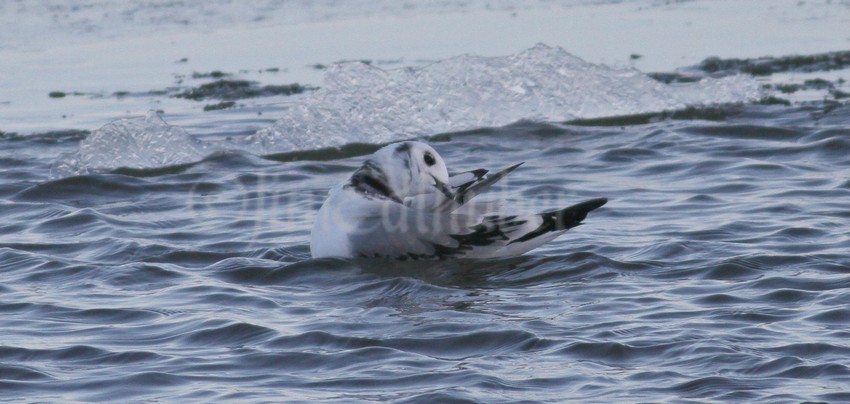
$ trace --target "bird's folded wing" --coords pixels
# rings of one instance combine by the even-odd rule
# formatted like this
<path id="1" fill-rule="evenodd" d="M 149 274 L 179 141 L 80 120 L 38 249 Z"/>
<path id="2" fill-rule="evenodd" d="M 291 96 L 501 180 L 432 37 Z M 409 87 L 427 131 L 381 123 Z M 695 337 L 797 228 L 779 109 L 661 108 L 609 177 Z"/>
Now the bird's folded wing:
<path id="1" fill-rule="evenodd" d="M 449 184 L 453 194 L 451 198 L 439 192 L 433 192 L 416 195 L 405 199 L 404 204 L 409 207 L 416 209 L 426 210 L 436 212 L 453 212 L 477 195 L 487 190 L 495 183 L 518 167 L 524 163 L 519 163 L 494 174 L 486 175 L 488 171 L 483 169 L 479 169 L 461 173 L 452 176 L 449 180 Z"/>
<path id="2" fill-rule="evenodd" d="M 450 177 L 448 183 L 451 188 L 456 189 L 464 187 L 467 187 L 473 183 L 482 179 L 489 171 L 485 169 L 477 169 L 469 171 L 458 173 Z"/>
<path id="3" fill-rule="evenodd" d="M 521 162 L 496 173 L 485 176 L 484 175 L 478 176 L 473 180 L 464 183 L 455 189 L 452 189 L 455 193 L 453 198 L 434 208 L 434 212 L 452 212 L 470 200 L 475 196 L 487 190 L 495 183 L 524 163 Z"/>
<path id="4" fill-rule="evenodd" d="M 588 212 L 603 205 L 608 200 L 598 199 L 585 202 L 554 212 L 521 216 L 513 215 L 488 215 L 480 218 L 472 215 L 432 212 L 409 208 L 403 205 L 387 201 L 375 201 L 374 209 L 359 217 L 358 231 L 349 235 L 354 254 L 358 256 L 407 259 L 451 257 L 482 258 L 520 254 L 532 249 L 558 236 L 567 230 L 580 224 Z"/>

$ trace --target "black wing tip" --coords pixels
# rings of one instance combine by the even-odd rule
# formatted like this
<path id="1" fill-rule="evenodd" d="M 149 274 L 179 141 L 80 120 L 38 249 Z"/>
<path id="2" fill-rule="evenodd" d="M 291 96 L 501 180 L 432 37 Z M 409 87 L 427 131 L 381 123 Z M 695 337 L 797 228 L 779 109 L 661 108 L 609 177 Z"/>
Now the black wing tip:
<path id="1" fill-rule="evenodd" d="M 571 206 L 552 213 L 553 213 L 556 219 L 556 225 L 558 230 L 567 229 L 578 226 L 586 217 L 588 213 L 598 208 L 603 206 L 608 202 L 608 198 L 595 198 Z"/>
<path id="2" fill-rule="evenodd" d="M 581 206 L 588 207 L 587 213 L 589 212 L 603 206 L 608 203 L 608 198 L 601 197 L 603 198 L 597 198 L 582 202 L 574 206 L 576 207 Z"/>
<path id="3" fill-rule="evenodd" d="M 527 241 L 546 233 L 550 232 L 567 230 L 573 228 L 582 224 L 588 213 L 604 205 L 608 202 L 608 198 L 594 198 L 560 210 L 542 213 L 543 223 L 536 229 L 508 243 L 510 244 Z"/>
<path id="4" fill-rule="evenodd" d="M 494 174 L 489 175 L 484 181 L 488 181 L 493 182 L 497 181 L 510 173 L 523 164 L 525 162 L 520 162 L 504 169 Z"/>

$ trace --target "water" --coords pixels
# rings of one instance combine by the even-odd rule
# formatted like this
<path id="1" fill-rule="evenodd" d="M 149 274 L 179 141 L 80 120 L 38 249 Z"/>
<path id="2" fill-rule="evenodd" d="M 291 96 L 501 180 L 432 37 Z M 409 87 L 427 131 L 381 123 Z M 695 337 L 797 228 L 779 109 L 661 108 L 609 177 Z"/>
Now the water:
<path id="1" fill-rule="evenodd" d="M 490 193 L 518 209 L 544 209 L 602 195 L 612 200 L 578 228 L 526 256 L 482 262 L 398 262 L 309 258 L 308 235 L 313 215 L 329 186 L 345 179 L 375 146 L 348 147 L 329 160 L 314 160 L 307 151 L 262 158 L 246 153 L 217 153 L 197 163 L 158 170 L 131 170 L 48 179 L 57 155 L 77 150 L 82 137 L 62 134 L 0 140 L 4 153 L 0 163 L 0 313 L 0 391 L 3 397 L 36 400 L 299 400 L 531 400 L 634 401 L 697 400 L 782 402 L 850 400 L 849 330 L 850 268 L 847 200 L 850 195 L 850 109 L 825 105 L 768 106 L 750 105 L 728 109 L 722 121 L 686 119 L 622 126 L 613 120 L 592 126 L 527 122 L 442 136 L 432 142 L 454 171 L 527 162 Z"/>
<path id="2" fill-rule="evenodd" d="M 822 54 L 847 48 L 848 0 L 663 1 L 475 2 L 421 1 L 414 5 L 370 1 L 305 3 L 266 0 L 249 6 L 225 1 L 206 2 L 200 13 L 195 2 L 97 2 L 97 7 L 36 0 L 0 6 L 0 188 L 0 401 L 191 401 L 638 402 L 850 402 L 850 209 L 850 75 L 844 53 Z M 496 260 L 407 262 L 310 258 L 309 229 L 329 187 L 345 180 L 380 144 L 410 137 L 430 141 L 454 172 L 526 162 L 484 195 L 517 213 L 539 212 L 602 196 L 610 199 L 581 226 L 524 256 Z M 217 79 L 256 81 L 253 88 L 300 83 L 305 93 L 241 99 L 222 94 L 200 101 L 174 97 Z M 726 70 L 707 72 L 696 67 L 709 56 Z M 770 76 L 736 75 L 755 64 Z M 364 59 L 371 65 L 331 62 Z M 227 109 L 203 109 L 231 101 Z"/>

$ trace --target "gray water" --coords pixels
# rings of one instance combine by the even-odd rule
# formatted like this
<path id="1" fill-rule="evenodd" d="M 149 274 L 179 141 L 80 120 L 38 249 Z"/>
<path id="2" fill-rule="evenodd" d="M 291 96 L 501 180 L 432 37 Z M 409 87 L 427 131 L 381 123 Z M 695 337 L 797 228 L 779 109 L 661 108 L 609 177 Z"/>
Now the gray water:
<path id="1" fill-rule="evenodd" d="M 430 261 L 407 263 L 376 260 L 310 259 L 308 240 L 312 219 L 330 185 L 343 181 L 377 146 L 355 145 L 332 151 L 259 156 L 243 153 L 217 153 L 197 163 L 151 170 L 121 170 L 50 180 L 50 172 L 59 154 L 76 151 L 85 134 L 57 133 L 0 139 L 0 398 L 40 401 L 314 400 L 511 401 L 745 401 L 749 402 L 850 401 L 850 231 L 850 109 L 845 105 L 814 103 L 789 107 L 752 105 L 732 107 L 712 121 L 698 119 L 602 120 L 589 125 L 524 122 L 504 127 L 443 135 L 429 139 L 454 172 L 527 162 L 488 194 L 510 210 L 533 211 L 565 206 L 588 198 L 607 197 L 611 201 L 561 238 L 524 256 L 490 261 Z M 187 130 L 206 132 L 216 123 L 209 122 Z M 253 127 L 269 124 L 258 116 Z"/>

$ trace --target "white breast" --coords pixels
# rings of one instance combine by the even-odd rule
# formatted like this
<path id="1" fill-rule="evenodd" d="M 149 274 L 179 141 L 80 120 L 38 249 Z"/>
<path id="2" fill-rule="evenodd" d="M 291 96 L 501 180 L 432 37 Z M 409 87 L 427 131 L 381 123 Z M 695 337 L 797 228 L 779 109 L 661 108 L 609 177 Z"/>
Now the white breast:
<path id="1" fill-rule="evenodd" d="M 350 218 L 342 207 L 347 206 L 341 200 L 345 194 L 338 189 L 333 189 L 329 197 L 324 203 L 318 212 L 314 222 L 311 234 L 310 244 L 311 254 L 313 258 L 331 257 L 351 257 L 351 252 L 348 234 L 346 230 L 351 225 L 348 221 Z"/>

